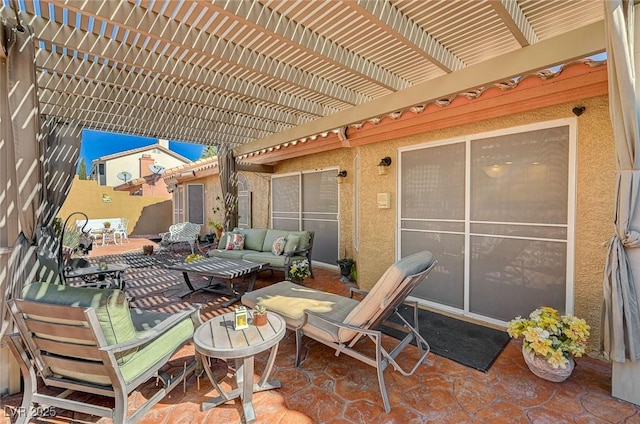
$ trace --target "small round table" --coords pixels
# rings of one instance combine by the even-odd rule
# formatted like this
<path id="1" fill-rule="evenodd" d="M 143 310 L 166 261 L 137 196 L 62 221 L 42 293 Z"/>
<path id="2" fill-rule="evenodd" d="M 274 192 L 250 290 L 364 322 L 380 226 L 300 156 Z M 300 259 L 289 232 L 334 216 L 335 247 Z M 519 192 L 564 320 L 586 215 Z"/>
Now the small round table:
<path id="1" fill-rule="evenodd" d="M 263 326 L 253 326 L 252 321 L 253 310 L 248 312 L 250 318 L 250 325 L 246 329 L 234 330 L 234 312 L 228 313 L 214 318 L 206 322 L 195 331 L 193 338 L 196 350 L 201 354 L 208 357 L 223 359 L 235 359 L 235 375 L 236 387 L 228 392 L 222 389 L 213 375 L 207 361 L 203 361 L 205 371 L 211 382 L 221 396 L 202 402 L 202 412 L 239 397 L 241 397 L 245 422 L 250 423 L 254 422 L 256 418 L 252 402 L 252 393 L 281 387 L 280 381 L 267 381 L 275 360 L 280 340 L 284 337 L 286 328 L 284 319 L 272 312 L 268 312 L 268 323 Z M 254 363 L 254 355 L 271 348 L 265 369 L 258 383 L 253 385 Z"/>

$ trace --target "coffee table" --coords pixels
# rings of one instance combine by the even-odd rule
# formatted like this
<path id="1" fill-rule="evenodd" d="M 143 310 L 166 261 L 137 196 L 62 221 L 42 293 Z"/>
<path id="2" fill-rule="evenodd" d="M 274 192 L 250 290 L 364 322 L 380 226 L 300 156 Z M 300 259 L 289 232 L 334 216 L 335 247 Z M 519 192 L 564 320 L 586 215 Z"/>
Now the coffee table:
<path id="1" fill-rule="evenodd" d="M 65 271 L 65 278 L 81 278 L 85 283 L 85 287 L 101 287 L 105 285 L 105 281 L 107 277 L 112 279 L 117 289 L 124 290 L 125 288 L 125 282 L 121 277 L 122 272 L 131 267 L 126 264 L 108 264 L 106 268 L 102 269 L 96 265 Z"/>
<path id="2" fill-rule="evenodd" d="M 248 292 L 253 290 L 255 283 L 257 272 L 263 269 L 266 263 L 255 262 L 238 259 L 214 258 L 206 258 L 188 263 L 182 263 L 169 266 L 168 269 L 182 271 L 185 282 L 190 291 L 179 296 L 183 298 L 200 291 L 206 291 L 231 296 L 231 299 L 222 305 L 226 307 L 240 300 L 241 294 L 235 289 L 233 281 L 234 278 L 249 276 L 251 279 L 247 291 Z M 197 289 L 195 289 L 190 280 L 188 273 L 195 273 L 208 276 L 209 280 L 207 286 Z M 221 279 L 226 283 L 227 290 L 221 290 L 213 281 L 214 278 Z"/>
<path id="3" fill-rule="evenodd" d="M 230 391 L 225 391 L 219 384 L 212 372 L 207 360 L 203 361 L 205 371 L 211 382 L 221 396 L 203 402 L 201 406 L 202 412 L 239 397 L 241 399 L 245 423 L 251 423 L 255 421 L 256 417 L 252 402 L 253 393 L 282 387 L 279 381 L 267 381 L 275 361 L 279 343 L 285 335 L 286 327 L 285 320 L 275 313 L 268 312 L 268 324 L 259 327 L 252 324 L 252 311 L 249 310 L 250 324 L 247 328 L 240 330 L 234 330 L 234 312 L 229 313 L 213 318 L 202 325 L 195 331 L 193 339 L 197 352 L 208 357 L 222 359 L 235 359 L 235 387 Z M 257 384 L 253 384 L 254 368 L 254 355 L 270 349 L 268 360 L 262 376 Z"/>

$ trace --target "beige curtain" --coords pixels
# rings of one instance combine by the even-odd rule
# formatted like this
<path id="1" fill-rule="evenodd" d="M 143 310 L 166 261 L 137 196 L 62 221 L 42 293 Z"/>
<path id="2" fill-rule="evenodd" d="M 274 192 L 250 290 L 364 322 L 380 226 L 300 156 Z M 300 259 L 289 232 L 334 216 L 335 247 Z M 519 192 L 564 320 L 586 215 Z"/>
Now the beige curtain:
<path id="1" fill-rule="evenodd" d="M 607 39 L 610 114 L 614 131 L 617 166 L 617 188 L 615 210 L 615 234 L 610 242 L 605 270 L 602 340 L 603 351 L 612 361 L 623 362 L 628 359 L 633 362 L 640 360 L 640 261 L 640 205 L 638 205 L 640 185 L 639 117 L 638 100 L 636 96 L 633 42 L 634 32 L 634 6 L 632 1 L 608 0 L 605 3 L 605 20 Z"/>
<path id="2" fill-rule="evenodd" d="M 5 252 L 10 251 L 9 257 L 4 253 L 0 275 L 1 296 L 0 294 L 1 321 L 0 336 L 6 332 L 10 325 L 8 314 L 5 308 L 5 301 L 19 294 L 26 281 L 33 277 L 35 270 L 35 262 L 36 238 L 41 214 L 42 178 L 42 162 L 39 133 L 40 125 L 34 62 L 35 55 L 32 32 L 27 26 L 4 26 L 4 39 L 3 44 L 6 48 L 6 59 L 2 64 L 0 128 L 2 128 L 2 147 L 0 160 L 3 170 L 0 174 L 0 188 L 3 192 L 0 208 L 0 232 L 3 233 L 1 249 Z"/>
<path id="3" fill-rule="evenodd" d="M 81 138 L 81 128 L 74 123 L 61 123 L 54 119 L 49 119 L 44 122 L 41 133 L 44 134 L 44 191 L 42 223 L 47 226 L 51 224 L 61 208 L 72 186 L 79 157 Z"/>

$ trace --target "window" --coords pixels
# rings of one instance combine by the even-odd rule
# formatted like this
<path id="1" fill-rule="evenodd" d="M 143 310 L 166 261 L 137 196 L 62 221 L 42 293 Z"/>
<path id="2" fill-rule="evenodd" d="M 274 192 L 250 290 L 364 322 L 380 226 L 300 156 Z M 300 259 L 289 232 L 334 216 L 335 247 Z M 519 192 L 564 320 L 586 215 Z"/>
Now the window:
<path id="1" fill-rule="evenodd" d="M 187 192 L 187 220 L 192 223 L 197 224 L 204 225 L 204 184 L 186 184 Z"/>
<path id="2" fill-rule="evenodd" d="M 238 227 L 243 228 L 252 228 L 252 194 L 250 190 L 249 182 L 244 174 L 240 173 L 238 175 L 238 205 L 237 209 L 238 213 Z"/>

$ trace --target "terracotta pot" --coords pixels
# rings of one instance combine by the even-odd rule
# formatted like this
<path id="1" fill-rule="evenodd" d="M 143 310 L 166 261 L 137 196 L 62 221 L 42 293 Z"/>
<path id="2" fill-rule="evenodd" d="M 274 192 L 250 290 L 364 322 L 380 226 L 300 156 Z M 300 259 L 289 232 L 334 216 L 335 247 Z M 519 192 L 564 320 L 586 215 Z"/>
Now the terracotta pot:
<path id="1" fill-rule="evenodd" d="M 571 374 L 575 365 L 573 358 L 570 358 L 569 363 L 565 368 L 555 368 L 545 359 L 527 351 L 523 346 L 522 350 L 525 361 L 532 373 L 539 377 L 552 382 L 561 382 L 567 379 Z"/>
<path id="2" fill-rule="evenodd" d="M 260 314 L 254 312 L 253 315 L 253 322 L 255 326 L 261 326 L 266 325 L 268 321 L 267 312 Z"/>

